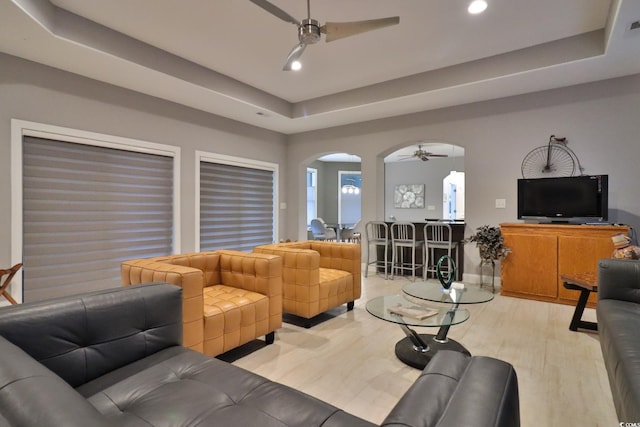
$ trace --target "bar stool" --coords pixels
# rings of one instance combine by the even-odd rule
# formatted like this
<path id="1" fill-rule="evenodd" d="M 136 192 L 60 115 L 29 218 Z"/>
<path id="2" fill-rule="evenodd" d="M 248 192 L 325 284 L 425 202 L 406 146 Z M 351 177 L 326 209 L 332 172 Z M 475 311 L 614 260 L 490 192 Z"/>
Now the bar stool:
<path id="1" fill-rule="evenodd" d="M 399 270 L 404 271 L 408 270 L 412 272 L 412 279 L 415 280 L 415 272 L 420 268 L 424 268 L 425 264 L 424 260 L 426 255 L 425 240 L 416 240 L 415 224 L 408 222 L 398 221 L 391 224 L 391 232 L 393 253 L 392 258 L 392 280 L 395 270 Z M 405 250 L 411 250 L 411 262 L 404 262 Z M 416 263 L 416 257 L 417 249 L 421 249 L 421 263 Z"/>
<path id="2" fill-rule="evenodd" d="M 435 249 L 442 249 L 447 251 L 447 254 L 450 258 L 452 250 L 455 250 L 455 259 L 456 271 L 459 271 L 459 253 L 458 242 L 452 242 L 452 230 L 450 224 L 439 222 L 427 223 L 424 227 L 424 233 L 427 251 L 426 266 L 423 273 L 423 280 L 426 280 L 428 273 L 436 274 L 437 265 L 438 261 L 435 257 Z M 441 271 L 445 271 L 450 275 L 452 267 L 448 262 L 441 267 Z M 458 280 L 457 276 L 454 280 Z"/>
<path id="3" fill-rule="evenodd" d="M 15 274 L 19 271 L 22 266 L 22 263 L 18 263 L 9 269 L 0 269 L 0 278 L 5 275 L 8 275 L 0 286 L 0 295 L 5 297 L 11 304 L 15 305 L 17 302 L 9 293 L 7 289 L 11 281 Z"/>
<path id="4" fill-rule="evenodd" d="M 388 256 L 389 248 L 391 243 L 388 226 L 385 222 L 379 221 L 370 221 L 365 224 L 365 235 L 367 243 L 366 252 L 366 263 L 364 276 L 368 278 L 368 271 L 369 265 L 374 265 L 377 272 L 380 267 L 384 268 L 385 276 L 386 280 L 388 277 L 388 268 L 391 263 Z M 384 247 L 384 260 L 378 260 L 378 247 L 380 246 Z M 375 258 L 372 262 L 370 259 L 370 249 L 373 245 Z"/>

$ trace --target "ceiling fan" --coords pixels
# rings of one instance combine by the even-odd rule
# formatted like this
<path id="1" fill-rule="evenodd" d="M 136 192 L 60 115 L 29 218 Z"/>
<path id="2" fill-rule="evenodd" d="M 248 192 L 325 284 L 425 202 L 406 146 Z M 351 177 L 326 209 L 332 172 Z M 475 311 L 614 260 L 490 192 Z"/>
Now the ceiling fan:
<path id="1" fill-rule="evenodd" d="M 348 22 L 327 22 L 321 26 L 317 20 L 311 19 L 310 6 L 310 0 L 307 0 L 307 18 L 299 21 L 288 13 L 266 0 L 250 0 L 251 2 L 284 21 L 294 24 L 298 27 L 298 38 L 299 42 L 290 52 L 284 65 L 283 70 L 287 71 L 299 69 L 299 60 L 307 45 L 317 43 L 321 38 L 321 34 L 325 34 L 325 41 L 329 42 L 343 38 L 397 24 L 399 23 L 399 16 L 368 20 Z"/>
<path id="2" fill-rule="evenodd" d="M 432 157 L 449 157 L 445 154 L 434 154 L 423 149 L 422 150 L 422 145 L 418 145 L 418 149 L 413 152 L 412 154 L 400 156 L 401 160 L 407 160 L 411 158 L 417 158 L 423 161 L 428 161 Z"/>

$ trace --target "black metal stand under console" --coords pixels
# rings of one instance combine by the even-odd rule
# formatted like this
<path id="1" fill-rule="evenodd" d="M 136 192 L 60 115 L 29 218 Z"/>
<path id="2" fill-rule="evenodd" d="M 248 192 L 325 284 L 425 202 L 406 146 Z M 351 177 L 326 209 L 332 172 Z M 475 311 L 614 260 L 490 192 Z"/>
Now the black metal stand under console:
<path id="1" fill-rule="evenodd" d="M 580 291 L 580 295 L 569 327 L 570 331 L 576 331 L 580 328 L 593 331 L 598 331 L 597 323 L 588 321 L 581 320 L 589 297 L 592 290 L 587 288 L 570 283 L 564 281 L 563 286 L 567 289 Z"/>
<path id="2" fill-rule="evenodd" d="M 580 291 L 579 297 L 569 328 L 572 331 L 576 331 L 580 328 L 593 331 L 597 331 L 597 323 L 588 321 L 583 321 L 582 317 L 591 292 L 597 292 L 597 276 L 595 272 L 582 272 L 584 273 L 566 274 L 560 275 L 564 288 L 570 290 L 576 290 Z"/>

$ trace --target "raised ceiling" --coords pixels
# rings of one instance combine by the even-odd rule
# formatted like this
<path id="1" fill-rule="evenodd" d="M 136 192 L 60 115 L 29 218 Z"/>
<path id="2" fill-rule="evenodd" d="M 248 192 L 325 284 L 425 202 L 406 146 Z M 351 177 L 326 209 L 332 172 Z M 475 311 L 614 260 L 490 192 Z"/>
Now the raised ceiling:
<path id="1" fill-rule="evenodd" d="M 337 41 L 309 46 L 303 56 L 303 69 L 298 72 L 282 72 L 283 61 L 297 40 L 295 26 L 279 20 L 247 0 L 13 0 L 0 2 L 0 51 L 74 73 L 285 134 L 289 134 L 382 118 L 633 74 L 640 72 L 640 30 L 631 30 L 632 23 L 640 19 L 640 0 L 488 0 L 489 7 L 482 15 L 467 14 L 468 0 L 316 0 L 311 3 L 311 16 L 319 21 L 352 21 L 399 15 L 401 24 Z M 271 0 L 276 6 L 301 19 L 306 17 L 306 0 Z"/>

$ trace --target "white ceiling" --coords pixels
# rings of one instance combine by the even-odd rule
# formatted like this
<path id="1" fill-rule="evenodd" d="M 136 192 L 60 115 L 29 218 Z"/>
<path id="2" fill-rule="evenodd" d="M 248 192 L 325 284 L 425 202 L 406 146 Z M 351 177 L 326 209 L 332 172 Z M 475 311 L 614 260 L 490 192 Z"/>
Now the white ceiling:
<path id="1" fill-rule="evenodd" d="M 0 3 L 0 51 L 229 118 L 287 134 L 347 124 L 633 74 L 640 72 L 640 30 L 630 31 L 631 23 L 640 19 L 640 0 L 488 0 L 489 8 L 481 15 L 467 14 L 468 0 L 313 0 L 310 15 L 319 21 L 352 21 L 399 15 L 401 24 L 335 41 L 309 46 L 302 56 L 303 68 L 300 72 L 281 71 L 287 54 L 297 42 L 296 27 L 273 16 L 247 0 L 5 0 Z M 305 0 L 271 0 L 274 5 L 301 19 L 307 17 Z"/>

